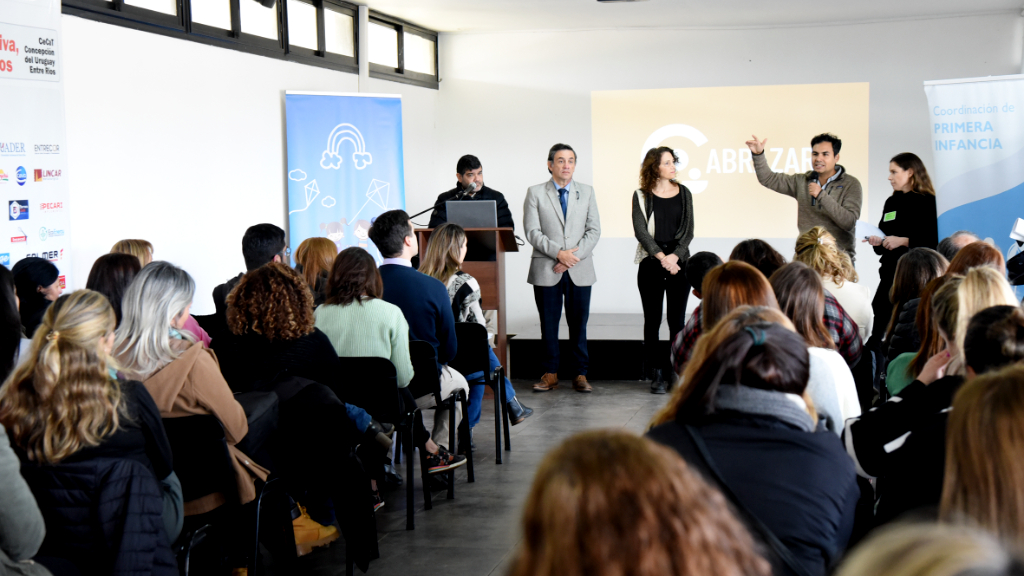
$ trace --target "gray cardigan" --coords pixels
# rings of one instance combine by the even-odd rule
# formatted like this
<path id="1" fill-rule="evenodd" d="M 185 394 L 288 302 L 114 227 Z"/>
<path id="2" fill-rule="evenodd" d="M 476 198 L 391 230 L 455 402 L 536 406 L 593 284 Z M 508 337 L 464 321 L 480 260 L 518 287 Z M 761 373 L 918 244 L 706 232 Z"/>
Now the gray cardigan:
<path id="1" fill-rule="evenodd" d="M 0 424 L 0 487 L 0 538 L 0 573 L 29 574 L 48 574 L 47 570 L 40 565 L 21 561 L 26 561 L 35 555 L 39 549 L 45 536 L 44 520 L 32 493 L 20 473 L 20 460 L 11 447 L 5 429 Z"/>
<path id="2" fill-rule="evenodd" d="M 632 219 L 635 236 L 639 242 L 635 263 L 638 263 L 648 256 L 652 256 L 662 251 L 654 239 L 653 206 L 647 206 L 643 191 L 638 189 L 634 193 L 632 201 Z M 680 226 L 677 230 L 675 236 L 677 247 L 673 253 L 679 258 L 680 266 L 689 258 L 689 245 L 694 236 L 694 223 L 692 194 L 684 185 L 678 184 L 684 204 L 684 208 Z"/>

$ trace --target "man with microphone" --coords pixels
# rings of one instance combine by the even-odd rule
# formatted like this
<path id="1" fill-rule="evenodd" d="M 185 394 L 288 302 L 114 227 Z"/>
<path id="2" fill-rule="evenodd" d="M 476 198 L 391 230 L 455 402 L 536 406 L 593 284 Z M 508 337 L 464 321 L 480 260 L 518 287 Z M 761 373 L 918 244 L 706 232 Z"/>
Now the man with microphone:
<path id="1" fill-rule="evenodd" d="M 764 154 L 766 139 L 760 140 L 755 136 L 746 143 L 752 153 L 753 166 L 760 184 L 779 193 L 794 197 L 798 203 L 798 233 L 803 234 L 815 226 L 823 226 L 836 240 L 839 247 L 855 260 L 855 228 L 861 212 L 862 190 L 860 182 L 838 164 L 841 140 L 832 134 L 824 133 L 811 139 L 813 171 L 789 175 L 772 171 Z"/>
<path id="2" fill-rule="evenodd" d="M 482 166 L 478 158 L 472 155 L 465 155 L 458 160 L 457 167 L 457 186 L 453 189 L 439 195 L 427 227 L 434 228 L 447 222 L 447 209 L 446 202 L 452 200 L 463 200 L 467 201 L 484 200 L 492 200 L 496 202 L 497 227 L 505 227 L 514 228 L 514 221 L 504 195 L 484 185 Z"/>

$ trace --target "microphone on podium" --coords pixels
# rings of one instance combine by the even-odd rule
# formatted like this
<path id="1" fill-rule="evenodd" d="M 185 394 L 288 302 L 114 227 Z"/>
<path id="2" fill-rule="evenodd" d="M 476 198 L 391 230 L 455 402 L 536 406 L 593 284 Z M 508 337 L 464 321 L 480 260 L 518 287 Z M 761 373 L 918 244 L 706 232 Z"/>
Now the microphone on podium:
<path id="1" fill-rule="evenodd" d="M 448 201 L 455 201 L 462 200 L 466 195 L 475 193 L 479 187 L 479 183 L 473 181 L 468 188 L 464 188 L 453 197 L 452 198 L 439 201 L 429 208 L 410 216 L 410 220 L 435 209 L 439 207 Z"/>

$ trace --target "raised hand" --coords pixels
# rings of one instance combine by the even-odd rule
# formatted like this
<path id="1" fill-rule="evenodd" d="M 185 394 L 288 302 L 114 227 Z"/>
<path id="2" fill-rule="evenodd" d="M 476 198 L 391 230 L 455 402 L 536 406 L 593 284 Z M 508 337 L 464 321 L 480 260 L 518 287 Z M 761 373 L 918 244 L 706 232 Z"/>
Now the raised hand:
<path id="1" fill-rule="evenodd" d="M 759 141 L 756 135 L 752 135 L 752 140 L 746 141 L 746 144 L 753 154 L 760 154 L 764 151 L 767 138 L 763 140 Z"/>

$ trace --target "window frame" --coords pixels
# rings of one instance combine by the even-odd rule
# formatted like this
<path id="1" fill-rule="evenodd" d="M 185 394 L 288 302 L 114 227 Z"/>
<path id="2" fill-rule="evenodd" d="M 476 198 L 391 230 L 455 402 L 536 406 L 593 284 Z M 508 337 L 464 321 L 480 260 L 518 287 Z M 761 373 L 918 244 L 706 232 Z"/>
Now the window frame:
<path id="1" fill-rule="evenodd" d="M 393 17 L 370 10 L 369 17 L 370 23 L 393 28 L 397 31 L 398 52 L 398 67 L 394 68 L 369 61 L 369 54 L 365 55 L 368 60 L 370 77 L 434 89 L 439 89 L 440 78 L 438 57 L 439 51 L 438 33 L 426 29 Z M 404 36 L 405 32 L 433 41 L 434 45 L 434 63 L 435 71 L 433 75 L 413 71 L 405 69 Z"/>

